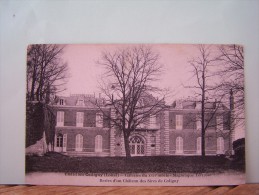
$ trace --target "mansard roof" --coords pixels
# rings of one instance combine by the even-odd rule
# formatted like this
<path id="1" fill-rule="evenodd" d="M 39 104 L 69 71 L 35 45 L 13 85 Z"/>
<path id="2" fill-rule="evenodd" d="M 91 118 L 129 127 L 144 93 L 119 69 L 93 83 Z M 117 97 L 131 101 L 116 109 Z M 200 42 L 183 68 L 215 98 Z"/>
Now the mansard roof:
<path id="1" fill-rule="evenodd" d="M 176 109 L 201 109 L 201 102 L 196 100 L 186 99 L 180 99 L 182 100 L 177 100 L 172 103 L 171 108 Z M 217 108 L 218 109 L 225 110 L 229 110 L 222 102 L 216 101 L 207 101 L 209 102 L 205 102 L 205 109 L 212 109 L 212 110 Z"/>
<path id="2" fill-rule="evenodd" d="M 105 105 L 105 99 L 101 97 L 95 97 L 95 95 L 89 94 L 72 94 L 69 96 L 56 96 L 55 100 L 54 101 L 54 105 L 60 105 L 60 100 L 63 100 L 63 105 L 70 106 L 80 106 L 87 107 L 91 108 L 96 106 L 96 102 L 98 102 L 98 105 Z M 82 101 L 82 105 L 79 104 L 79 101 Z"/>

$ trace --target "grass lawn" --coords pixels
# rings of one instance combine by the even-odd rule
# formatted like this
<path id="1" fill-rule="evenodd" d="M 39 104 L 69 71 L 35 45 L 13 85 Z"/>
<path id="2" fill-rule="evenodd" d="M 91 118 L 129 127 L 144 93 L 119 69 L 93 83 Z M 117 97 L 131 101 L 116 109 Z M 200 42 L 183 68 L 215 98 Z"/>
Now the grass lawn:
<path id="1" fill-rule="evenodd" d="M 26 172 L 73 172 L 96 173 L 168 173 L 192 173 L 196 174 L 203 173 L 221 173 L 229 171 L 244 171 L 244 163 L 237 162 L 226 158 L 223 156 L 208 156 L 203 158 L 199 156 L 163 156 L 141 157 L 133 157 L 127 160 L 123 157 L 71 157 L 52 152 L 53 153 L 48 153 L 44 156 L 26 156 Z"/>

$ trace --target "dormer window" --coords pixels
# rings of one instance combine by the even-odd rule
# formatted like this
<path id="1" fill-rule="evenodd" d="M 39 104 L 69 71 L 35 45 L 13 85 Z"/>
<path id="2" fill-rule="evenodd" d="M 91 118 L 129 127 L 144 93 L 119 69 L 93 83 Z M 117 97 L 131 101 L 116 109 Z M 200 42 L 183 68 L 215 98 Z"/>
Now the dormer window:
<path id="1" fill-rule="evenodd" d="M 77 104 L 77 106 L 84 106 L 84 100 L 82 99 L 78 99 Z"/>
<path id="2" fill-rule="evenodd" d="M 178 100 L 177 99 L 175 108 L 178 109 L 183 109 L 182 101 L 180 100 Z"/>
<path id="3" fill-rule="evenodd" d="M 64 105 L 64 99 L 60 99 L 59 101 L 59 105 Z"/>

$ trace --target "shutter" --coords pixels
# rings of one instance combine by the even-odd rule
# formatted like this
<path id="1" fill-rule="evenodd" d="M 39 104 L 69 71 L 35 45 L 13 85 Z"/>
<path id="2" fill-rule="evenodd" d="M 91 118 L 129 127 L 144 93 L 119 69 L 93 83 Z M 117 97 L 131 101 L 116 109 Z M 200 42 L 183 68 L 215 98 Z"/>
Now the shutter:
<path id="1" fill-rule="evenodd" d="M 66 152 L 67 144 L 67 134 L 64 134 L 63 137 L 63 152 Z"/>

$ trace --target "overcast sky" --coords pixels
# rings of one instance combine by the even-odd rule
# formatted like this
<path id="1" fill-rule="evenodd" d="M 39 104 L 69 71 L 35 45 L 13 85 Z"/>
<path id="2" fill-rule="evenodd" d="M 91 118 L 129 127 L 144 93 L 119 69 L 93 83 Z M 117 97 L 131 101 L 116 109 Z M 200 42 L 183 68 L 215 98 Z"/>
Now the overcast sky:
<path id="1" fill-rule="evenodd" d="M 97 61 L 101 59 L 101 55 L 102 51 L 111 51 L 120 48 L 124 47 L 128 47 L 131 45 L 121 45 L 115 44 L 107 45 L 99 44 L 92 45 L 88 44 L 82 45 L 67 45 L 65 48 L 63 57 L 65 62 L 66 60 L 69 66 L 69 71 L 70 77 L 67 86 L 67 90 L 64 94 L 68 95 L 71 93 L 82 93 L 89 94 L 98 93 L 98 82 L 102 74 L 102 68 L 98 65 Z M 181 83 L 184 83 L 191 78 L 190 67 L 188 61 L 191 57 L 197 55 L 197 50 L 196 46 L 192 45 L 174 44 L 152 44 L 152 50 L 160 55 L 159 63 L 163 64 L 163 69 L 164 71 L 157 83 L 161 88 L 169 88 L 173 90 L 176 95 L 175 98 L 183 97 L 188 95 L 183 89 Z"/>

